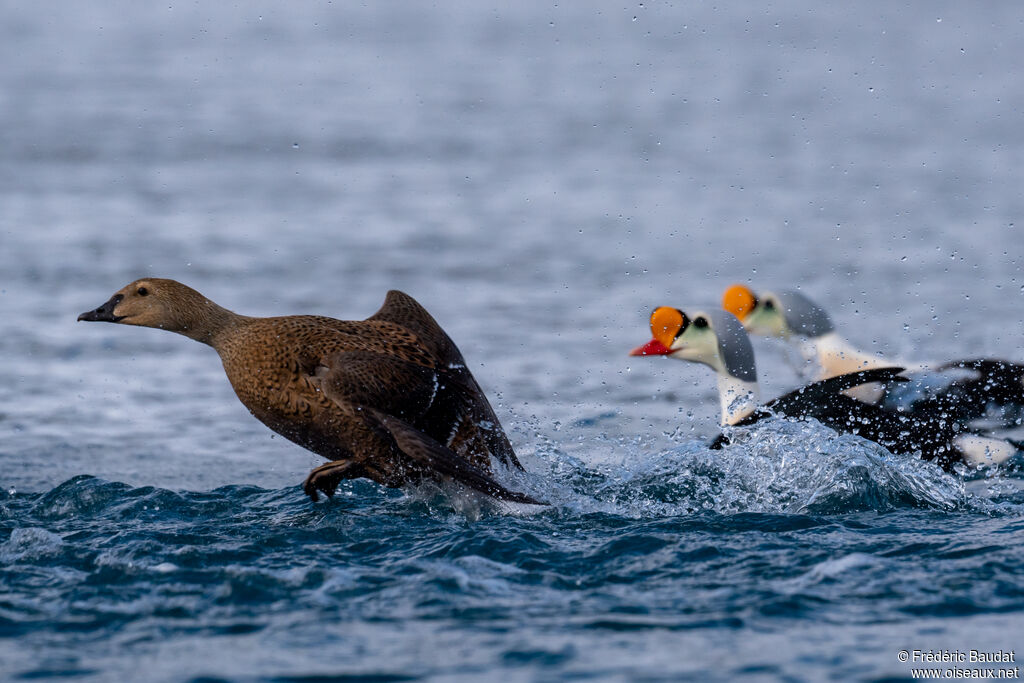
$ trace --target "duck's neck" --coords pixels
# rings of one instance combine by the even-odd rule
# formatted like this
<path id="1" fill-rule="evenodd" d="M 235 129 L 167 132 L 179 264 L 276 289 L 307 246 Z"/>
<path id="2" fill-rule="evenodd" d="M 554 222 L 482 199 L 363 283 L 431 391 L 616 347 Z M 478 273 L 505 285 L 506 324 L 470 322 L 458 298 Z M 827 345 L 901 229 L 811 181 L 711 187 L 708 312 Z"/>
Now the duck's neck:
<path id="1" fill-rule="evenodd" d="M 896 365 L 897 363 L 876 354 L 872 354 L 859 350 L 840 337 L 835 331 L 815 338 L 806 339 L 801 342 L 801 353 L 809 363 L 816 366 L 817 379 L 826 379 L 853 372 Z M 882 399 L 885 389 L 884 385 L 876 382 L 864 384 L 848 389 L 844 393 L 864 403 L 876 404 Z"/>
<path id="2" fill-rule="evenodd" d="M 752 413 L 757 407 L 759 403 L 759 388 L 757 382 L 751 382 L 738 379 L 724 372 L 718 372 L 718 387 L 721 410 L 721 425 L 734 425 Z"/>
<path id="3" fill-rule="evenodd" d="M 191 338 L 214 347 L 219 350 L 218 341 L 226 336 L 230 331 L 235 329 L 249 318 L 237 314 L 214 303 L 207 300 L 200 317 L 195 318 L 190 326 L 180 332 Z"/>
<path id="4" fill-rule="evenodd" d="M 821 336 L 801 341 L 801 351 L 808 361 L 817 363 L 818 379 L 825 379 L 852 372 L 892 366 L 893 362 L 878 355 L 859 350 L 840 337 L 835 331 Z"/>
<path id="5" fill-rule="evenodd" d="M 189 290 L 180 297 L 180 305 L 176 313 L 164 328 L 219 349 L 219 342 L 230 336 L 230 332 L 249 319 L 220 306 L 194 290 Z"/>

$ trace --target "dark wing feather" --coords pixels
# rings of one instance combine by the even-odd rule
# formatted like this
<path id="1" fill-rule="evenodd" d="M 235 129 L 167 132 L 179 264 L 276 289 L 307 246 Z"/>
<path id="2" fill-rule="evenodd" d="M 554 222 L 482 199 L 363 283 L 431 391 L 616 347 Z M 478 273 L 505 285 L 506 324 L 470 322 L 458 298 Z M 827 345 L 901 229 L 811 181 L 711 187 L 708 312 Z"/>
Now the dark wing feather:
<path id="1" fill-rule="evenodd" d="M 355 412 L 355 406 L 369 407 L 381 413 L 401 420 L 440 445 L 453 457 L 459 458 L 479 469 L 488 469 L 491 454 L 507 462 L 509 456 L 518 464 L 498 421 L 487 422 L 487 414 L 465 385 L 465 380 L 452 370 L 436 370 L 394 357 L 369 351 L 350 351 L 333 354 L 321 360 L 315 371 L 317 385 L 326 397 L 349 413 Z M 458 453 L 453 452 L 450 446 L 459 439 Z"/>
<path id="2" fill-rule="evenodd" d="M 445 367 L 452 364 L 464 364 L 463 357 L 454 343 L 430 314 L 412 297 L 398 290 L 390 290 L 386 296 L 385 301 L 379 310 L 366 320 L 386 321 L 401 326 L 416 335 L 420 344 L 437 360 L 438 364 Z"/>
<path id="3" fill-rule="evenodd" d="M 514 450 L 489 402 L 469 370 L 464 365 L 450 368 L 440 373 L 441 382 L 450 400 L 461 405 L 468 420 L 467 424 L 471 431 L 475 431 L 482 439 L 488 452 L 505 465 L 520 470 L 524 469 L 515 454 Z"/>
<path id="4" fill-rule="evenodd" d="M 364 408 L 367 417 L 375 420 L 390 433 L 399 449 L 422 469 L 440 474 L 474 490 L 479 491 L 500 500 L 522 503 L 541 505 L 545 504 L 528 495 L 512 491 L 493 480 L 489 474 L 402 420 L 370 408 Z"/>
<path id="5" fill-rule="evenodd" d="M 372 406 L 387 413 L 415 422 L 427 411 L 435 399 L 438 374 L 433 369 L 394 357 L 370 351 L 347 351 L 333 354 L 320 360 L 314 372 L 320 388 L 326 397 L 339 404 Z"/>
<path id="6" fill-rule="evenodd" d="M 399 325 L 415 334 L 418 340 L 437 361 L 438 377 L 446 388 L 467 411 L 469 417 L 477 428 L 489 452 L 507 466 L 523 469 L 494 411 L 484 393 L 468 368 L 461 353 L 455 344 L 434 319 L 414 298 L 398 290 L 392 290 L 387 293 L 384 305 L 367 320 L 384 321 Z"/>
<path id="7" fill-rule="evenodd" d="M 949 362 L 938 367 L 939 371 L 962 369 L 976 372 L 979 376 L 954 380 L 942 389 L 911 403 L 911 410 L 916 413 L 925 414 L 945 413 L 951 418 L 968 422 L 985 416 L 990 404 L 1009 409 L 1006 419 L 1006 426 L 1014 426 L 1024 406 L 1024 365 L 995 359 L 969 359 Z"/>
<path id="8" fill-rule="evenodd" d="M 963 458 L 954 443 L 955 437 L 965 431 L 963 424 L 942 413 L 933 414 L 903 413 L 864 403 L 841 393 L 845 390 L 868 382 L 908 381 L 900 373 L 903 369 L 894 367 L 861 371 L 816 382 L 765 404 L 737 425 L 750 425 L 773 414 L 781 414 L 796 418 L 814 418 L 838 432 L 856 434 L 881 445 L 894 453 L 919 453 L 924 460 L 933 460 L 948 471 Z M 709 447 L 719 448 L 729 440 L 721 434 Z"/>
<path id="9" fill-rule="evenodd" d="M 845 408 L 849 407 L 848 397 L 840 392 L 863 384 L 877 382 L 908 381 L 900 374 L 904 369 L 900 367 L 885 367 L 849 373 L 815 382 L 766 403 L 762 408 L 769 413 L 779 413 L 794 417 L 816 416 L 837 408 Z"/>

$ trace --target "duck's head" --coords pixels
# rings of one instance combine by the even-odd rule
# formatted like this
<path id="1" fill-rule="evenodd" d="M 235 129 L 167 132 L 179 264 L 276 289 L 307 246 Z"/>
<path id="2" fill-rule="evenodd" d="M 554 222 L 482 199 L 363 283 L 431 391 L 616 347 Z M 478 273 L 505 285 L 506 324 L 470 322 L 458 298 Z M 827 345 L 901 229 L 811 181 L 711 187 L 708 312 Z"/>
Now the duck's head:
<path id="1" fill-rule="evenodd" d="M 756 374 L 753 351 L 747 334 L 738 320 L 731 314 L 721 310 L 697 311 L 688 314 L 679 309 L 665 306 L 655 309 L 650 318 L 650 325 L 653 338 L 650 342 L 631 351 L 630 356 L 662 356 L 706 364 L 720 374 L 725 374 L 746 382 L 756 382 Z"/>
<path id="2" fill-rule="evenodd" d="M 777 293 L 764 291 L 759 296 L 746 286 L 737 284 L 730 287 L 723 294 L 722 307 L 740 320 L 747 331 L 753 334 L 786 338 L 795 335 L 814 339 L 834 331 L 834 327 L 827 313 L 799 291 L 793 290 L 783 290 Z"/>
<path id="3" fill-rule="evenodd" d="M 199 321 L 204 319 L 205 315 L 215 305 L 193 289 L 173 280 L 156 278 L 144 278 L 133 282 L 115 293 L 109 300 L 99 307 L 85 312 L 78 316 L 78 321 L 99 321 L 156 328 L 177 332 L 191 336 Z"/>

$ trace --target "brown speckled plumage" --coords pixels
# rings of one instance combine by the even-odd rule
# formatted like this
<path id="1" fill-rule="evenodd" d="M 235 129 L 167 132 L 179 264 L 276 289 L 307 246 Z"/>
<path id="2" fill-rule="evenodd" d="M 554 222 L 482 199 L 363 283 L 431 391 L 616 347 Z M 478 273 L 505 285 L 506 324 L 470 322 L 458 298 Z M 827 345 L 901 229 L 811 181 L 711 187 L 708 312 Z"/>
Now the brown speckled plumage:
<path id="1" fill-rule="evenodd" d="M 304 490 L 316 501 L 318 490 L 332 495 L 340 480 L 365 477 L 391 488 L 427 480 L 452 480 L 500 499 L 536 504 L 535 499 L 506 489 L 491 478 L 491 456 L 511 467 L 522 469 L 489 403 L 468 369 L 459 350 L 434 320 L 413 298 L 399 291 L 390 291 L 380 311 L 360 322 L 305 315 L 263 318 L 241 316 L 223 308 L 174 280 L 147 278 L 127 285 L 100 308 L 81 314 L 79 320 L 96 320 L 169 329 L 212 346 L 221 357 L 226 374 L 240 401 L 264 424 L 294 442 L 332 461 L 311 471 Z"/>

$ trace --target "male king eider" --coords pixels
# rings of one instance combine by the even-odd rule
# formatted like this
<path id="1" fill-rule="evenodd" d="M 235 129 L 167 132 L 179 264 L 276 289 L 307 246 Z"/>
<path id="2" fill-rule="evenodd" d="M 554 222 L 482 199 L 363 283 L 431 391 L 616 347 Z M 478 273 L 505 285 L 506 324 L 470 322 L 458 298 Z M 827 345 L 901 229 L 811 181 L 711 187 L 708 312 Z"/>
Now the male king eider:
<path id="1" fill-rule="evenodd" d="M 987 414 L 990 406 L 1003 408 L 1004 427 L 1019 424 L 1024 410 L 1024 365 L 994 359 L 970 359 L 953 361 L 934 367 L 919 365 L 911 366 L 912 383 L 898 387 L 878 384 L 860 388 L 850 394 L 862 400 L 923 417 L 943 416 L 950 419 L 970 422 Z M 816 378 L 821 379 L 856 370 L 888 366 L 896 363 L 855 348 L 839 335 L 826 312 L 799 291 L 763 292 L 759 297 L 744 285 L 733 285 L 723 294 L 723 308 L 737 316 L 750 333 L 797 341 L 804 356 L 817 366 Z"/>
<path id="2" fill-rule="evenodd" d="M 947 471 L 961 460 L 971 465 L 996 464 L 1004 461 L 1016 452 L 1015 446 L 1003 440 L 983 437 L 965 431 L 958 423 L 951 421 L 926 421 L 889 412 L 846 395 L 843 391 L 868 382 L 901 381 L 899 367 L 880 367 L 845 374 L 816 382 L 760 406 L 753 350 L 745 329 L 735 316 L 722 310 L 688 313 L 670 307 L 659 307 L 651 314 L 650 323 L 653 340 L 633 350 L 630 355 L 643 356 L 659 355 L 708 365 L 717 372 L 722 426 L 750 425 L 775 413 L 797 418 L 814 418 L 836 431 L 856 434 L 880 444 L 895 453 L 920 453 L 922 458 L 935 461 Z M 726 440 L 721 436 L 712 445 L 719 446 Z"/>
<path id="3" fill-rule="evenodd" d="M 277 433 L 331 461 L 311 471 L 303 488 L 315 502 L 319 491 L 331 496 L 342 479 L 367 478 L 390 488 L 423 482 L 453 482 L 501 500 L 537 505 L 532 497 L 507 489 L 491 477 L 491 457 L 517 470 L 522 468 L 493 411 L 454 343 L 423 307 L 405 293 L 390 290 L 381 309 L 364 321 L 343 321 L 321 316 L 299 315 L 265 318 L 242 316 L 221 307 L 189 287 L 172 280 L 148 278 L 128 284 L 99 308 L 82 313 L 77 319 L 159 328 L 178 333 L 214 347 L 239 399 L 253 415 Z"/>

